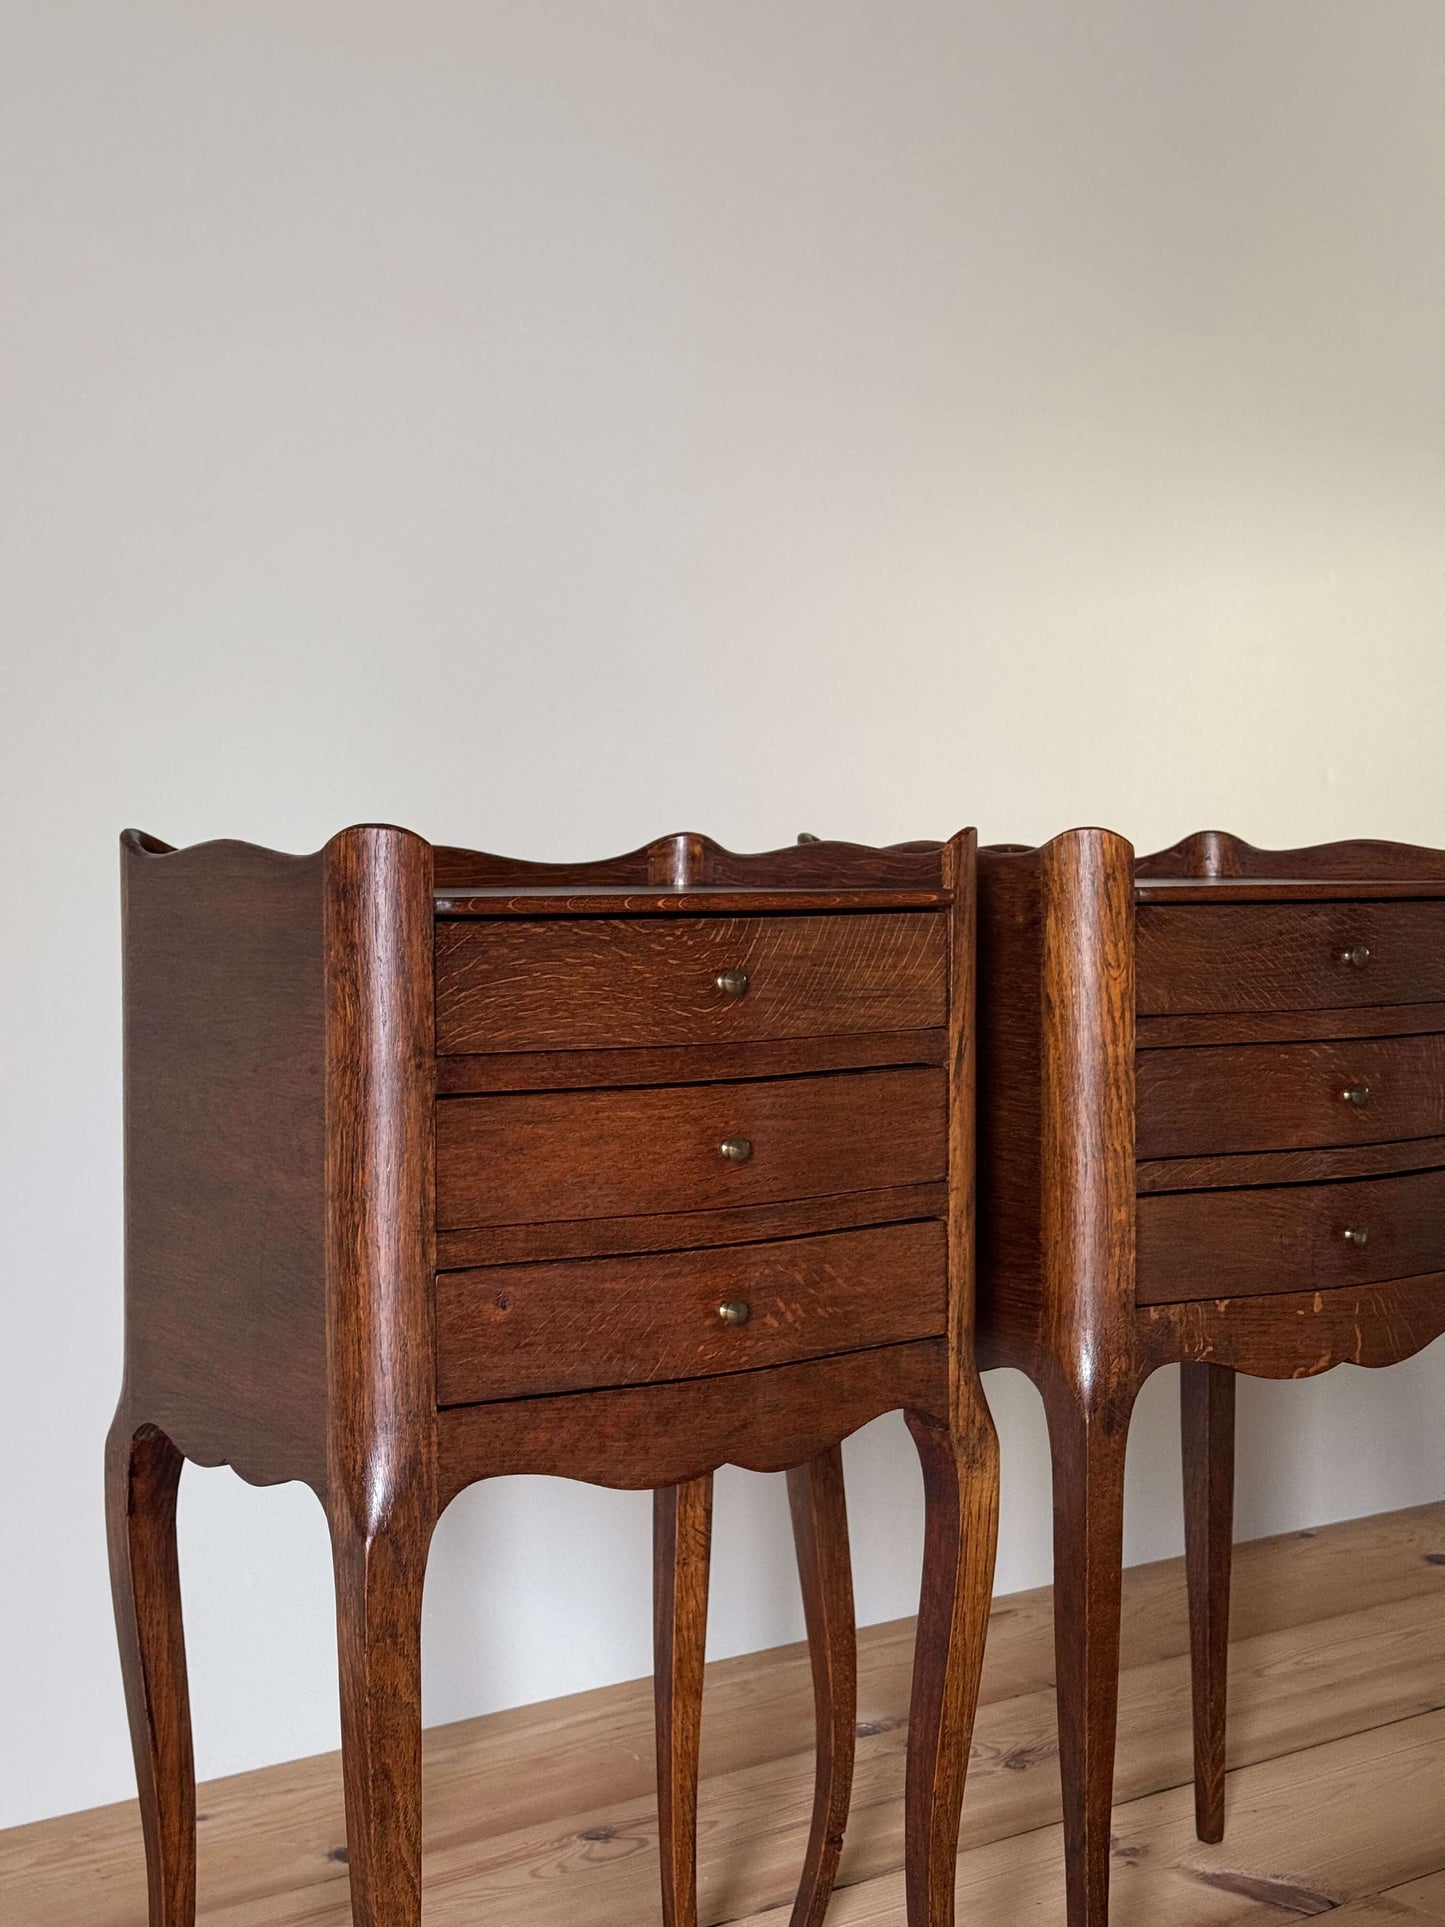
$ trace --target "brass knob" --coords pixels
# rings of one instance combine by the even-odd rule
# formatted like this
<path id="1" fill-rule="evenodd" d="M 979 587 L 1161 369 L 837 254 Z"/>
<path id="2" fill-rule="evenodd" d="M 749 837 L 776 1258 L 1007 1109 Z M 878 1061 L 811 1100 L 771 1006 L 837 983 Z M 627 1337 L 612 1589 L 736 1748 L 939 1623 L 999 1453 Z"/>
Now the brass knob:
<path id="1" fill-rule="evenodd" d="M 1341 1092 L 1341 1100 L 1356 1108 L 1364 1108 L 1370 1101 L 1372 1093 L 1368 1084 L 1352 1084 Z"/>
<path id="2" fill-rule="evenodd" d="M 717 973 L 715 980 L 717 988 L 726 995 L 739 998 L 748 992 L 750 981 L 747 971 L 738 968 L 725 968 Z"/>
<path id="3" fill-rule="evenodd" d="M 721 1303 L 718 1307 L 718 1316 L 723 1323 L 734 1328 L 740 1328 L 747 1325 L 751 1316 L 750 1306 L 746 1301 L 732 1300 Z"/>
<path id="4" fill-rule="evenodd" d="M 753 1154 L 753 1145 L 751 1140 L 743 1136 L 725 1138 L 719 1147 L 722 1156 L 730 1162 L 741 1164 L 750 1160 Z"/>
<path id="5" fill-rule="evenodd" d="M 1345 1242 L 1356 1247 L 1365 1247 L 1368 1243 L 1369 1235 L 1367 1227 L 1347 1227 L 1343 1234 Z"/>
<path id="6" fill-rule="evenodd" d="M 1362 945 L 1355 945 L 1346 949 L 1342 954 L 1342 961 L 1355 968 L 1362 969 L 1366 967 L 1371 959 L 1371 952 L 1368 946 Z"/>

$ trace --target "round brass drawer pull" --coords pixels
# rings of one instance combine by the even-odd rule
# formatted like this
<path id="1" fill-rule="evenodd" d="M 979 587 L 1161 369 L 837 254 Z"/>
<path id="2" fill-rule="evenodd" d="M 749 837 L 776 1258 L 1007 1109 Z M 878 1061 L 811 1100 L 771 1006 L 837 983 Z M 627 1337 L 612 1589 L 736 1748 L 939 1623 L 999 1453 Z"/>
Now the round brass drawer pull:
<path id="1" fill-rule="evenodd" d="M 1343 1234 L 1345 1242 L 1358 1248 L 1367 1246 L 1369 1238 L 1368 1228 L 1362 1227 L 1347 1227 Z"/>
<path id="2" fill-rule="evenodd" d="M 747 1325 L 751 1316 L 751 1307 L 746 1301 L 732 1300 L 721 1303 L 718 1307 L 718 1316 L 723 1323 L 731 1327 L 740 1328 Z"/>
<path id="3" fill-rule="evenodd" d="M 753 1143 L 749 1138 L 742 1136 L 724 1138 L 719 1147 L 722 1156 L 730 1162 L 741 1164 L 750 1160 L 753 1154 Z"/>
<path id="4" fill-rule="evenodd" d="M 1341 1093 L 1341 1100 L 1356 1108 L 1364 1108 L 1370 1101 L 1372 1093 L 1368 1084 L 1353 1084 L 1345 1088 Z"/>
<path id="5" fill-rule="evenodd" d="M 1342 961 L 1355 968 L 1362 969 L 1368 965 L 1371 959 L 1371 951 L 1369 947 L 1364 945 L 1355 945 L 1346 949 L 1342 954 Z"/>
<path id="6" fill-rule="evenodd" d="M 717 988 L 726 995 L 732 997 L 740 997 L 746 994 L 749 988 L 750 982 L 748 973 L 743 969 L 729 967 L 718 972 L 715 979 Z"/>

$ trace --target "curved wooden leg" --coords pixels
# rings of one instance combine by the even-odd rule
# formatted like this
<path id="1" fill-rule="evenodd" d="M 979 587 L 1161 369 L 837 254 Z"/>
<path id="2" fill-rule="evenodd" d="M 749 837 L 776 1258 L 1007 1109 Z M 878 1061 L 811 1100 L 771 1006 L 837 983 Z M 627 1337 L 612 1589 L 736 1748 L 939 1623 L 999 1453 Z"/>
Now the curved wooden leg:
<path id="1" fill-rule="evenodd" d="M 803 1597 L 813 1679 L 816 1733 L 815 1795 L 804 1870 L 791 1918 L 791 1927 L 822 1927 L 835 1881 L 850 1803 L 856 1742 L 857 1675 L 855 1615 L 841 1447 L 835 1446 L 787 1474 L 795 1544 Z"/>
<path id="2" fill-rule="evenodd" d="M 662 1896 L 665 1927 L 697 1927 L 696 1852 L 699 1755 L 711 1546 L 713 1478 L 709 1475 L 654 1492 L 654 1677 Z"/>
<path id="3" fill-rule="evenodd" d="M 1187 1360 L 1181 1366 L 1181 1421 L 1184 1477 L 1186 1557 L 1191 1643 L 1197 1835 L 1202 1842 L 1218 1843 L 1224 1835 L 1229 1621 L 1232 1554 L 1236 1377 L 1231 1369 Z"/>
<path id="4" fill-rule="evenodd" d="M 1066 1868 L 1068 1927 L 1107 1927 L 1110 1843 L 1118 1696 L 1124 1481 L 1129 1410 L 1111 1413 L 1108 1425 L 1065 1390 L 1045 1397 L 1053 1461 L 1054 1500 L 1056 1669 Z"/>
<path id="5" fill-rule="evenodd" d="M 332 1523 L 337 1601 L 343 1766 L 353 1922 L 356 1927 L 420 1927 L 421 1910 L 421 1616 L 430 1523 L 392 1521 L 389 1527 L 370 1531 Z"/>
<path id="6" fill-rule="evenodd" d="M 908 1741 L 905 1876 L 908 1927 L 952 1927 L 960 1819 L 991 1600 L 998 1527 L 999 1476 L 997 1435 L 976 1381 L 959 1432 L 917 1414 L 906 1416 L 921 1459 L 925 1489 L 925 1547 Z"/>
<path id="7" fill-rule="evenodd" d="M 152 1428 L 138 1428 L 124 1412 L 118 1414 L 108 1437 L 106 1457 L 107 1526 L 114 1607 L 139 1794 L 147 1866 L 150 1927 L 194 1927 L 196 1904 L 195 1780 L 176 1538 L 176 1497 L 183 1459 L 169 1439 Z"/>

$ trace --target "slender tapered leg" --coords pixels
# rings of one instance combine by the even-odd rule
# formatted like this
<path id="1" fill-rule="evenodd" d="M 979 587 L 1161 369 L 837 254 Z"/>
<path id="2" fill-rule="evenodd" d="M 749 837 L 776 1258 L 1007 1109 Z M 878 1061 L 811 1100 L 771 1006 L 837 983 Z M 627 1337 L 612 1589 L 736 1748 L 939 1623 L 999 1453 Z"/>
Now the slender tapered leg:
<path id="1" fill-rule="evenodd" d="M 907 1419 L 920 1456 L 925 1486 L 925 1547 L 908 1741 L 905 1830 L 907 1918 L 909 1927 L 952 1927 L 960 1819 L 991 1600 L 998 1527 L 998 1443 L 992 1420 L 976 1386 L 960 1433 L 914 1413 Z"/>
<path id="2" fill-rule="evenodd" d="M 337 1598 L 343 1764 L 353 1922 L 356 1927 L 419 1927 L 421 1917 L 421 1615 L 429 1530 L 392 1523 L 389 1529 L 365 1530 L 332 1524 Z"/>
<path id="3" fill-rule="evenodd" d="M 696 1858 L 699 1757 L 711 1544 L 713 1481 L 711 1475 L 656 1491 L 654 1498 L 654 1614 L 655 1704 L 662 1894 L 664 1927 L 697 1927 Z"/>
<path id="4" fill-rule="evenodd" d="M 107 1525 L 114 1607 L 139 1794 L 147 1866 L 150 1927 L 194 1927 L 196 1903 L 195 1780 L 176 1537 L 176 1501 L 182 1458 L 169 1439 L 154 1429 L 139 1429 L 121 1412 L 110 1430 L 106 1458 Z"/>
<path id="5" fill-rule="evenodd" d="M 1232 1370 L 1204 1363 L 1184 1362 L 1181 1367 L 1181 1420 L 1184 1480 L 1186 1555 L 1192 1667 L 1196 1823 L 1199 1840 L 1215 1844 L 1223 1838 L 1226 1764 L 1227 1686 L 1233 1513 L 1236 1375 Z"/>
<path id="6" fill-rule="evenodd" d="M 1111 1412 L 1108 1422 L 1062 1390 L 1046 1398 L 1053 1463 L 1055 1568 L 1055 1629 L 1060 1758 L 1063 1798 L 1068 1927 L 1107 1927 L 1111 1820 L 1118 1702 L 1124 1479 L 1129 1412 Z"/>
<path id="7" fill-rule="evenodd" d="M 816 1764 L 814 1806 L 803 1874 L 791 1919 L 791 1927 L 821 1927 L 835 1882 L 851 1795 L 856 1739 L 857 1674 L 855 1617 L 841 1447 L 834 1446 L 788 1474 L 788 1487 L 813 1676 L 816 1734 Z"/>

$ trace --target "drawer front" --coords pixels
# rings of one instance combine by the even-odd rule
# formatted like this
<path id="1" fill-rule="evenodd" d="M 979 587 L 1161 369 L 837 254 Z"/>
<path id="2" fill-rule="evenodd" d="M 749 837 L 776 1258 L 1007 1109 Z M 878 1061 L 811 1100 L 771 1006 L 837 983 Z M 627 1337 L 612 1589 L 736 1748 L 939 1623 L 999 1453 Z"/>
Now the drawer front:
<path id="1" fill-rule="evenodd" d="M 437 1104 L 437 1221 L 441 1229 L 690 1211 L 822 1196 L 941 1179 L 946 1169 L 946 1078 L 940 1070 L 911 1069 L 689 1086 L 444 1099 Z"/>
<path id="2" fill-rule="evenodd" d="M 1445 997 L 1445 902 L 1140 906 L 1136 912 L 1138 1010 L 1143 1015 L 1319 1009 L 1433 1001 Z"/>
<path id="3" fill-rule="evenodd" d="M 1147 1050 L 1138 1054 L 1137 1151 L 1141 1159 L 1341 1146 L 1445 1134 L 1445 1035 L 1283 1044 Z"/>
<path id="4" fill-rule="evenodd" d="M 444 1405 L 719 1374 L 937 1335 L 945 1330 L 946 1244 L 942 1224 L 922 1222 L 715 1250 L 498 1267 L 439 1275 L 436 1286 L 438 1403 Z"/>
<path id="5" fill-rule="evenodd" d="M 1137 1299 L 1144 1304 L 1311 1291 L 1344 1285 L 1364 1285 L 1445 1270 L 1445 1170 L 1378 1180 L 1145 1197 L 1138 1205 Z"/>
<path id="6" fill-rule="evenodd" d="M 939 914 L 896 913 L 742 918 L 589 919 L 527 922 L 441 922 L 435 936 L 437 1049 L 442 1054 L 676 1045 L 938 1027 L 946 1022 L 946 929 Z"/>

